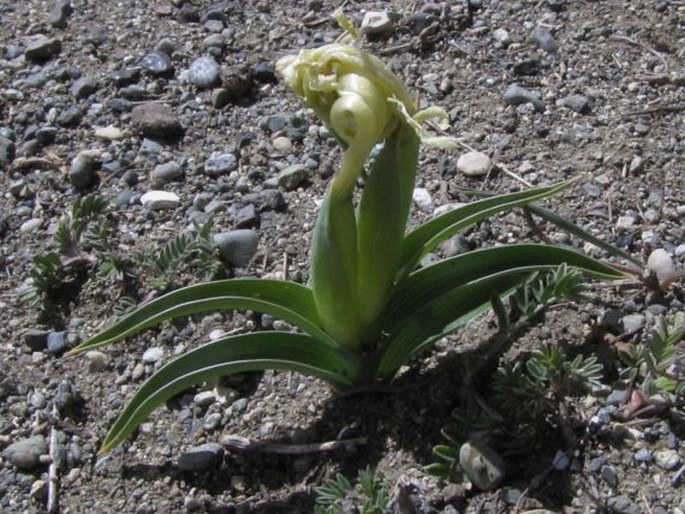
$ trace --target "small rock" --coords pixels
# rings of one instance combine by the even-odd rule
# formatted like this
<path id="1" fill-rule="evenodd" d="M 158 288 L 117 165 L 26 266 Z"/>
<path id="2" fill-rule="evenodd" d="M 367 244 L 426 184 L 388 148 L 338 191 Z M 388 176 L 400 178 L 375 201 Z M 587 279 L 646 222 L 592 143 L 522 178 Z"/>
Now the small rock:
<path id="1" fill-rule="evenodd" d="M 5 137 L 0 136 L 0 169 L 6 168 L 13 160 L 15 156 L 15 143 L 11 140 Z"/>
<path id="2" fill-rule="evenodd" d="M 517 84 L 511 84 L 507 89 L 504 95 L 504 102 L 508 105 L 516 106 L 527 103 L 531 103 L 537 111 L 544 111 L 545 105 L 543 101 L 536 95 L 527 89 Z"/>
<path id="3" fill-rule="evenodd" d="M 252 71 L 248 66 L 242 65 L 237 65 L 224 68 L 222 69 L 220 74 L 223 87 L 232 101 L 245 97 L 252 87 L 253 82 Z"/>
<path id="4" fill-rule="evenodd" d="M 309 172 L 306 166 L 297 164 L 289 166 L 280 171 L 278 175 L 278 186 L 288 191 L 290 191 L 295 189 L 308 178 Z"/>
<path id="5" fill-rule="evenodd" d="M 641 173 L 644 169 L 645 163 L 645 159 L 640 156 L 635 156 L 631 161 L 629 168 L 629 172 L 634 175 Z"/>
<path id="6" fill-rule="evenodd" d="M 28 329 L 24 334 L 24 343 L 34 352 L 38 351 L 42 351 L 46 350 L 49 331 L 34 329 Z"/>
<path id="7" fill-rule="evenodd" d="M 94 157 L 89 153 L 81 152 L 72 160 L 69 173 L 69 178 L 72 185 L 77 191 L 83 191 L 89 188 L 94 183 L 97 176 L 95 170 L 96 162 Z"/>
<path id="8" fill-rule="evenodd" d="M 39 435 L 20 440 L 10 445 L 4 450 L 3 455 L 16 467 L 23 470 L 29 470 L 35 468 L 40 462 L 40 456 L 48 453 L 48 448 L 44 436 Z"/>
<path id="9" fill-rule="evenodd" d="M 33 232 L 39 229 L 42 225 L 42 220 L 37 218 L 33 218 L 28 220 L 27 220 L 20 225 L 19 229 L 20 233 L 25 234 Z"/>
<path id="10" fill-rule="evenodd" d="M 489 491 L 494 489 L 500 483 L 504 476 L 505 472 L 505 464 L 502 458 L 493 450 L 482 443 L 467 442 L 462 445 L 459 452 L 459 462 L 462 468 L 473 484 L 480 489 L 484 491 Z"/>
<path id="11" fill-rule="evenodd" d="M 668 279 L 675 275 L 676 272 L 675 265 L 671 256 L 665 249 L 655 249 L 650 255 L 647 262 L 647 268 L 656 275 L 657 279 L 661 281 Z"/>
<path id="12" fill-rule="evenodd" d="M 71 105 L 61 112 L 56 120 L 58 125 L 62 127 L 74 127 L 78 125 L 81 121 L 85 115 L 86 111 L 78 105 Z"/>
<path id="13" fill-rule="evenodd" d="M 146 364 L 155 364 L 163 359 L 164 353 L 164 349 L 161 347 L 151 347 L 144 352 L 142 356 L 142 362 Z"/>
<path id="14" fill-rule="evenodd" d="M 284 136 L 280 136 L 272 139 L 272 144 L 275 150 L 282 154 L 287 154 L 291 152 L 293 147 L 292 143 L 289 138 Z"/>
<path id="15" fill-rule="evenodd" d="M 58 355 L 66 351 L 69 346 L 69 342 L 66 331 L 60 331 L 56 332 L 51 332 L 48 334 L 46 347 L 48 353 Z"/>
<path id="16" fill-rule="evenodd" d="M 141 131 L 144 136 L 155 137 L 164 140 L 174 140 L 183 135 L 183 129 L 180 122 L 168 105 L 152 102 L 148 102 L 134 106 L 131 112 L 131 119 L 133 124 Z"/>
<path id="17" fill-rule="evenodd" d="M 172 192 L 160 191 L 149 191 L 141 196 L 140 200 L 143 206 L 144 207 L 152 211 L 166 209 L 172 209 L 178 207 L 180 204 L 180 200 L 179 196 Z"/>
<path id="18" fill-rule="evenodd" d="M 361 31 L 366 34 L 372 36 L 386 35 L 392 32 L 393 28 L 393 21 L 387 11 L 367 11 L 364 16 L 361 26 Z"/>
<path id="19" fill-rule="evenodd" d="M 196 59 L 191 63 L 188 72 L 188 79 L 191 83 L 200 88 L 209 88 L 215 85 L 219 79 L 220 67 L 215 59 L 209 56 L 204 56 Z"/>
<path id="20" fill-rule="evenodd" d="M 150 176 L 152 183 L 156 185 L 161 185 L 172 181 L 183 176 L 184 173 L 179 163 L 175 161 L 170 161 L 159 165 L 158 165 L 151 171 Z"/>
<path id="21" fill-rule="evenodd" d="M 630 314 L 623 317 L 622 322 L 624 331 L 629 333 L 633 333 L 638 331 L 644 327 L 646 322 L 646 318 L 644 315 L 637 313 L 633 314 Z"/>
<path id="22" fill-rule="evenodd" d="M 532 31 L 531 36 L 531 41 L 539 48 L 549 53 L 556 52 L 558 46 L 550 30 L 544 27 L 538 26 Z"/>
<path id="23" fill-rule="evenodd" d="M 617 487 L 619 480 L 618 475 L 614 468 L 608 465 L 604 465 L 601 469 L 600 473 L 602 477 L 607 483 L 610 487 Z"/>
<path id="24" fill-rule="evenodd" d="M 48 490 L 48 482 L 44 480 L 38 479 L 32 483 L 29 493 L 29 497 L 36 500 L 41 501 L 46 497 Z"/>
<path id="25" fill-rule="evenodd" d="M 41 38 L 28 45 L 24 53 L 24 56 L 27 61 L 38 62 L 49 60 L 59 54 L 61 50 L 61 41 L 57 38 Z"/>
<path id="26" fill-rule="evenodd" d="M 626 495 L 623 494 L 615 497 L 610 497 L 607 502 L 607 506 L 610 510 L 610 512 L 614 512 L 624 514 L 641 514 L 644 512 L 642 508 L 636 504 Z"/>
<path id="27" fill-rule="evenodd" d="M 248 264 L 256 252 L 258 240 L 257 233 L 253 230 L 243 229 L 221 233 L 214 235 L 214 240 L 218 247 L 220 254 L 227 262 L 236 267 L 242 267 Z"/>
<path id="28" fill-rule="evenodd" d="M 114 126 L 110 125 L 110 126 L 101 127 L 99 126 L 94 128 L 94 136 L 97 138 L 109 141 L 119 140 L 124 138 L 125 136 L 124 132 L 120 129 Z"/>
<path id="29" fill-rule="evenodd" d="M 419 209 L 427 213 L 433 211 L 434 204 L 430 193 L 427 189 L 423 188 L 415 188 L 413 191 L 412 199 Z"/>
<path id="30" fill-rule="evenodd" d="M 206 471 L 217 466 L 220 462 L 224 453 L 223 447 L 217 443 L 207 443 L 191 449 L 181 454 L 176 462 L 181 471 L 192 472 Z"/>
<path id="31" fill-rule="evenodd" d="M 35 132 L 36 141 L 37 140 L 42 144 L 49 144 L 53 143 L 56 137 L 58 130 L 56 127 L 50 126 L 43 126 Z"/>
<path id="32" fill-rule="evenodd" d="M 622 215 L 624 216 L 619 216 L 616 222 L 616 230 L 626 231 L 633 227 L 637 221 L 635 217 L 631 215 Z"/>
<path id="33" fill-rule="evenodd" d="M 67 20 L 73 11 L 70 0 L 57 0 L 48 15 L 48 19 L 47 20 L 50 25 L 56 28 L 65 28 L 67 24 Z"/>
<path id="34" fill-rule="evenodd" d="M 651 462 L 653 458 L 650 450 L 646 448 L 644 448 L 637 451 L 634 455 L 634 460 L 638 462 Z"/>
<path id="35" fill-rule="evenodd" d="M 230 103 L 233 98 L 228 90 L 224 88 L 217 88 L 212 91 L 211 96 L 211 102 L 213 107 L 217 109 L 221 109 Z"/>
<path id="36" fill-rule="evenodd" d="M 482 176 L 488 173 L 491 166 L 491 160 L 486 154 L 476 151 L 471 151 L 460 156 L 457 162 L 457 169 L 465 175 L 470 176 Z"/>
<path id="37" fill-rule="evenodd" d="M 202 408 L 206 408 L 215 403 L 216 399 L 216 395 L 214 391 L 201 391 L 194 396 L 193 401 L 195 404 Z"/>
<path id="38" fill-rule="evenodd" d="M 211 177 L 218 177 L 229 173 L 238 168 L 238 161 L 234 153 L 216 152 L 211 154 L 204 164 L 204 170 L 205 174 Z"/>
<path id="39" fill-rule="evenodd" d="M 665 450 L 660 450 L 654 453 L 654 460 L 657 466 L 663 469 L 668 471 L 676 469 L 680 466 L 681 460 L 676 450 L 670 449 L 663 449 Z"/>
<path id="40" fill-rule="evenodd" d="M 83 76 L 75 81 L 71 88 L 71 92 L 74 97 L 78 99 L 82 99 L 86 98 L 96 92 L 98 88 L 98 81 L 92 77 Z"/>
<path id="41" fill-rule="evenodd" d="M 253 74 L 254 78 L 258 81 L 264 83 L 275 83 L 278 79 L 276 74 L 275 67 L 272 63 L 268 62 L 260 62 L 254 67 Z"/>
<path id="42" fill-rule="evenodd" d="M 639 122 L 635 124 L 634 129 L 635 134 L 639 136 L 644 136 L 648 134 L 650 130 L 649 126 L 643 123 Z"/>
<path id="43" fill-rule="evenodd" d="M 214 413 L 208 414 L 205 418 L 203 422 L 203 427 L 206 431 L 211 432 L 217 429 L 221 425 L 222 417 L 221 413 L 216 412 Z"/>
<path id="44" fill-rule="evenodd" d="M 581 114 L 587 114 L 590 110 L 590 105 L 588 97 L 583 95 L 575 94 L 567 97 L 563 100 L 563 104 L 575 112 Z"/>
<path id="45" fill-rule="evenodd" d="M 511 37 L 509 33 L 506 29 L 502 28 L 498 28 L 492 32 L 492 36 L 493 40 L 503 47 L 508 47 L 511 43 Z"/>
<path id="46" fill-rule="evenodd" d="M 562 10 L 566 4 L 566 0 L 547 0 L 547 4 L 552 11 L 558 12 Z"/>
<path id="47" fill-rule="evenodd" d="M 143 57 L 139 65 L 153 75 L 158 76 L 168 76 L 173 74 L 173 65 L 171 59 L 167 53 L 159 50 L 156 50 Z"/>
<path id="48" fill-rule="evenodd" d="M 91 350 L 86 353 L 86 357 L 88 361 L 88 369 L 90 373 L 100 371 L 106 368 L 108 360 L 107 355 L 100 351 L 96 350 Z"/>

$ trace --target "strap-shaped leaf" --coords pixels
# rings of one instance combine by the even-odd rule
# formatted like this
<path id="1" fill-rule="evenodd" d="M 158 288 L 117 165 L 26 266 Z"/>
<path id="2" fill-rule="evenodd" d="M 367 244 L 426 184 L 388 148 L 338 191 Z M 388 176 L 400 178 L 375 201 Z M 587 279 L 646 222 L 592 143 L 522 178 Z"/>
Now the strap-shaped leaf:
<path id="1" fill-rule="evenodd" d="M 453 289 L 430 302 L 415 312 L 404 312 L 406 322 L 394 333 L 389 335 L 379 352 L 378 378 L 382 380 L 391 378 L 413 353 L 460 327 L 489 308 L 491 296 L 495 294 L 505 294 L 520 284 L 533 272 L 554 269 L 554 266 L 530 266 L 496 273 Z"/>
<path id="2" fill-rule="evenodd" d="M 162 322 L 183 316 L 205 312 L 233 309 L 253 310 L 270 314 L 285 320 L 295 325 L 305 332 L 333 346 L 338 346 L 320 327 L 317 311 L 313 301 L 311 290 L 293 282 L 263 279 L 228 279 L 193 285 L 170 292 L 145 304 L 108 328 L 82 343 L 69 353 L 72 354 L 120 341 Z"/>
<path id="3" fill-rule="evenodd" d="M 584 273 L 599 278 L 617 279 L 625 277 L 625 274 L 609 265 L 567 248 L 536 244 L 515 244 L 478 250 L 453 257 L 421 269 L 405 277 L 396 287 L 383 313 L 379 318 L 377 327 L 381 332 L 391 333 L 403 322 L 408 314 L 450 290 L 477 279 L 510 269 L 528 266 L 557 266 L 563 263 L 581 269 Z"/>
<path id="4" fill-rule="evenodd" d="M 354 357 L 343 350 L 337 350 L 307 335 L 282 332 L 259 332 L 223 338 L 195 349 L 164 366 L 140 387 L 109 431 L 100 451 L 104 453 L 121 443 L 156 408 L 175 395 L 191 386 L 213 378 L 239 372 L 270 369 L 298 372 L 323 379 L 335 386 L 343 388 L 350 385 L 352 376 L 356 373 Z"/>
<path id="5" fill-rule="evenodd" d="M 402 267 L 398 278 L 410 273 L 415 267 L 423 256 L 434 249 L 441 242 L 469 226 L 500 212 L 524 205 L 552 195 L 570 186 L 574 180 L 570 180 L 555 185 L 535 188 L 524 191 L 490 197 L 470 203 L 443 214 L 423 224 L 412 231 L 405 238 L 402 257 Z"/>

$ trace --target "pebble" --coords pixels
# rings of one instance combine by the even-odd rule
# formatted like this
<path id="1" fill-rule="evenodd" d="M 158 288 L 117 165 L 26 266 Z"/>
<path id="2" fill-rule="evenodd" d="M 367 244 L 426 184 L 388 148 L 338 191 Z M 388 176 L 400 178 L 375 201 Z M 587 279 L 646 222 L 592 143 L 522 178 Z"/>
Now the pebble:
<path id="1" fill-rule="evenodd" d="M 637 313 L 633 314 L 628 314 L 622 318 L 623 330 L 629 333 L 633 333 L 638 331 L 644 327 L 646 323 L 646 318 L 644 315 Z"/>
<path id="2" fill-rule="evenodd" d="M 248 264 L 256 252 L 258 240 L 257 234 L 254 230 L 246 229 L 242 229 L 216 234 L 214 240 L 218 247 L 221 257 L 234 267 L 242 267 Z"/>
<path id="3" fill-rule="evenodd" d="M 509 33 L 506 29 L 502 28 L 497 28 L 492 33 L 492 37 L 494 41 L 503 47 L 507 47 L 512 43 L 511 37 Z"/>
<path id="4" fill-rule="evenodd" d="M 654 460 L 657 466 L 665 470 L 670 471 L 680 467 L 681 459 L 676 450 L 670 449 L 664 449 L 654 452 Z"/>
<path id="5" fill-rule="evenodd" d="M 164 349 L 161 347 L 151 347 L 146 349 L 142 356 L 142 362 L 146 364 L 155 364 L 163 359 L 164 353 Z"/>
<path id="6" fill-rule="evenodd" d="M 99 85 L 97 80 L 91 77 L 83 76 L 76 80 L 72 85 L 70 90 L 73 96 L 77 99 L 83 99 L 88 97 L 94 93 L 98 90 Z"/>
<path id="7" fill-rule="evenodd" d="M 675 265 L 672 258 L 668 252 L 664 249 L 659 248 L 653 251 L 648 258 L 647 265 L 648 270 L 654 273 L 659 281 L 665 280 L 673 276 L 676 272 Z"/>
<path id="8" fill-rule="evenodd" d="M 629 172 L 634 175 L 640 173 L 644 170 L 645 164 L 645 159 L 640 156 L 635 156 L 631 161 L 629 168 Z"/>
<path id="9" fill-rule="evenodd" d="M 284 136 L 280 136 L 272 139 L 272 144 L 275 150 L 282 154 L 287 154 L 291 152 L 293 147 L 292 143 L 289 138 Z"/>
<path id="10" fill-rule="evenodd" d="M 626 231 L 633 227 L 637 220 L 634 216 L 630 215 L 622 215 L 617 218 L 616 225 L 616 229 L 622 231 Z"/>
<path id="11" fill-rule="evenodd" d="M 47 337 L 47 341 L 46 348 L 48 353 L 57 355 L 61 354 L 67 350 L 69 346 L 69 341 L 66 331 L 60 331 L 56 332 L 50 332 Z"/>
<path id="12" fill-rule="evenodd" d="M 57 0 L 48 15 L 47 21 L 50 25 L 56 28 L 66 28 L 68 17 L 72 14 L 73 10 L 71 4 L 71 0 Z"/>
<path id="13" fill-rule="evenodd" d="M 146 193 L 141 196 L 140 201 L 143 207 L 152 211 L 167 209 L 174 209 L 180 205 L 180 197 L 176 194 L 172 192 L 154 190 Z"/>
<path id="14" fill-rule="evenodd" d="M 590 102 L 587 96 L 578 94 L 567 96 L 563 101 L 563 105 L 569 108 L 575 112 L 581 114 L 585 114 L 589 113 L 590 109 Z"/>
<path id="15" fill-rule="evenodd" d="M 627 495 L 623 494 L 615 497 L 610 497 L 607 502 L 607 505 L 610 510 L 610 512 L 614 512 L 624 514 L 643 514 L 644 510 L 639 506 L 632 501 Z"/>
<path id="16" fill-rule="evenodd" d="M 206 408 L 215 403 L 216 399 L 216 393 L 213 391 L 201 391 L 194 396 L 193 401 L 195 404 L 202 408 Z"/>
<path id="17" fill-rule="evenodd" d="M 42 62 L 51 59 L 60 53 L 62 45 L 61 44 L 61 40 L 57 38 L 47 38 L 43 37 L 35 41 L 28 45 L 24 53 L 24 56 L 27 61 L 38 62 Z"/>
<path id="18" fill-rule="evenodd" d="M 468 176 L 482 176 L 487 174 L 491 166 L 491 160 L 486 154 L 476 151 L 472 151 L 461 155 L 457 162 L 457 170 Z"/>
<path id="19" fill-rule="evenodd" d="M 361 24 L 361 31 L 366 34 L 371 36 L 388 35 L 393 31 L 394 25 L 392 18 L 387 11 L 367 11 L 365 14 Z"/>
<path id="20" fill-rule="evenodd" d="M 204 163 L 204 173 L 211 177 L 218 177 L 229 173 L 238 168 L 238 162 L 237 158 L 233 153 L 221 152 L 213 152 Z"/>
<path id="21" fill-rule="evenodd" d="M 297 164 L 286 167 L 278 173 L 278 186 L 287 191 L 295 190 L 299 186 L 308 178 L 309 172 L 306 166 Z"/>
<path id="22" fill-rule="evenodd" d="M 547 4 L 550 8 L 552 10 L 556 12 L 563 10 L 566 4 L 566 0 L 547 0 Z"/>
<path id="23" fill-rule="evenodd" d="M 111 125 L 107 126 L 98 126 L 94 128 L 94 136 L 97 138 L 109 141 L 119 140 L 124 138 L 125 136 L 124 132 L 120 129 L 114 126 Z"/>
<path id="24" fill-rule="evenodd" d="M 156 76 L 167 76 L 173 74 L 173 65 L 171 59 L 167 53 L 156 49 L 155 51 L 151 52 L 144 56 L 140 63 L 141 68 Z"/>
<path id="25" fill-rule="evenodd" d="M 193 448 L 184 452 L 178 457 L 177 464 L 178 468 L 182 471 L 189 472 L 196 472 L 205 471 L 215 467 L 219 464 L 224 454 L 223 447 L 217 443 L 208 443 Z"/>
<path id="26" fill-rule="evenodd" d="M 209 88 L 215 86 L 219 79 L 220 67 L 213 57 L 207 56 L 203 56 L 194 60 L 190 65 L 188 72 L 188 80 L 194 85 L 200 88 Z"/>
<path id="27" fill-rule="evenodd" d="M 83 191 L 89 188 L 94 183 L 97 176 L 95 170 L 96 162 L 94 156 L 88 152 L 81 152 L 71 162 L 69 173 L 69 178 L 72 185 L 77 191 Z"/>
<path id="28" fill-rule="evenodd" d="M 85 355 L 88 362 L 88 369 L 90 373 L 101 371 L 107 367 L 108 360 L 107 355 L 100 351 L 96 350 L 90 350 Z"/>
<path id="29" fill-rule="evenodd" d="M 16 467 L 23 470 L 29 470 L 34 468 L 39 465 L 41 455 L 47 454 L 48 450 L 47 444 L 43 435 L 37 435 L 29 438 L 22 439 L 11 444 L 4 450 L 3 455 Z"/>
<path id="30" fill-rule="evenodd" d="M 170 182 L 178 178 L 183 176 L 184 172 L 179 163 L 175 161 L 171 161 L 158 165 L 150 172 L 150 178 L 153 184 L 160 185 Z"/>
<path id="31" fill-rule="evenodd" d="M 49 144 L 53 143 L 56 137 L 58 131 L 57 127 L 49 126 L 45 126 L 38 129 L 35 133 L 36 140 L 37 140 L 42 144 Z"/>
<path id="32" fill-rule="evenodd" d="M 423 188 L 415 188 L 413 191 L 412 199 L 418 208 L 424 212 L 429 213 L 433 211 L 434 205 L 432 197 L 430 193 L 427 189 Z"/>
<path id="33" fill-rule="evenodd" d="M 183 128 L 180 122 L 169 105 L 153 102 L 148 102 L 134 106 L 131 112 L 131 122 L 141 131 L 144 136 L 162 139 L 163 140 L 174 140 L 183 135 Z"/>
<path id="34" fill-rule="evenodd" d="M 264 83 L 273 83 L 277 82 L 278 78 L 276 72 L 274 64 L 269 62 L 260 62 L 254 67 L 253 74 L 254 78 L 258 81 Z"/>
<path id="35" fill-rule="evenodd" d="M 634 455 L 634 460 L 638 462 L 651 462 L 653 459 L 652 453 L 649 449 L 645 448 L 638 450 Z"/>
<path id="36" fill-rule="evenodd" d="M 546 52 L 551 53 L 556 52 L 558 48 L 557 42 L 556 41 L 550 30 L 545 27 L 538 26 L 532 31 L 531 36 L 531 41 L 539 48 Z"/>
<path id="37" fill-rule="evenodd" d="M 205 417 L 203 423 L 203 427 L 206 431 L 210 432 L 216 430 L 220 426 L 222 419 L 222 414 L 217 412 L 209 414 Z"/>
<path id="38" fill-rule="evenodd" d="M 492 490 L 498 486 L 505 474 L 505 464 L 502 458 L 492 449 L 482 443 L 467 442 L 460 447 L 459 456 L 459 461 L 460 465 L 473 484 L 481 490 L 488 491 Z"/>
<path id="39" fill-rule="evenodd" d="M 22 223 L 19 228 L 20 233 L 24 233 L 24 234 L 36 231 L 42 226 L 42 220 L 37 218 L 32 218 Z"/>
<path id="40" fill-rule="evenodd" d="M 619 480 L 618 475 L 616 471 L 613 467 L 608 465 L 604 465 L 601 469 L 600 474 L 602 478 L 606 481 L 609 486 L 614 487 L 618 485 Z"/>
<path id="41" fill-rule="evenodd" d="M 531 103 L 537 111 L 544 111 L 545 105 L 543 101 L 537 95 L 525 88 L 517 84 L 511 84 L 505 92 L 503 97 L 505 104 L 514 106 Z"/>
<path id="42" fill-rule="evenodd" d="M 33 329 L 28 329 L 24 334 L 24 342 L 33 352 L 39 351 L 43 351 L 47 348 L 47 344 L 48 336 L 50 332 L 45 330 Z"/>
<path id="43" fill-rule="evenodd" d="M 13 160 L 15 156 L 15 143 L 7 137 L 0 136 L 0 168 L 4 168 L 8 166 Z"/>

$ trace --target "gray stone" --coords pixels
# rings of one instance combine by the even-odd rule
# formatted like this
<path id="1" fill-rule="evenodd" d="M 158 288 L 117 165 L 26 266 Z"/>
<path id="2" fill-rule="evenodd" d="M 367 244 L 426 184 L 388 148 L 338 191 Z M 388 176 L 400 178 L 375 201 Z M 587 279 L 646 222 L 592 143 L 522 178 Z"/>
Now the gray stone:
<path id="1" fill-rule="evenodd" d="M 188 74 L 188 79 L 191 83 L 200 88 L 209 88 L 215 85 L 219 79 L 220 67 L 214 58 L 207 56 L 202 56 L 192 62 L 189 67 Z"/>
<path id="2" fill-rule="evenodd" d="M 177 208 L 180 204 L 180 200 L 179 196 L 172 192 L 162 191 L 149 191 L 141 196 L 140 200 L 142 205 L 147 209 L 152 211 Z"/>
<path id="3" fill-rule="evenodd" d="M 492 32 L 492 36 L 493 40 L 503 47 L 508 47 L 511 43 L 511 37 L 509 33 L 506 29 L 502 28 L 498 28 Z"/>
<path id="4" fill-rule="evenodd" d="M 154 364 L 158 362 L 163 358 L 164 354 L 164 349 L 161 347 L 153 347 L 146 349 L 142 356 L 142 361 L 147 364 Z"/>
<path id="5" fill-rule="evenodd" d="M 575 112 L 581 114 L 587 114 L 590 110 L 590 103 L 588 97 L 578 94 L 567 96 L 563 101 L 563 105 L 569 108 Z"/>
<path id="6" fill-rule="evenodd" d="M 242 267 L 248 264 L 256 252 L 258 240 L 257 233 L 253 230 L 243 229 L 221 233 L 214 235 L 214 240 L 218 247 L 221 256 L 231 265 L 237 267 Z"/>
<path id="7" fill-rule="evenodd" d="M 86 98 L 91 95 L 97 91 L 99 85 L 97 80 L 91 77 L 83 76 L 76 80 L 73 84 L 71 88 L 71 92 L 74 97 L 78 99 L 82 99 Z"/>
<path id="8" fill-rule="evenodd" d="M 643 314 L 635 313 L 624 316 L 622 320 L 623 328 L 625 332 L 632 333 L 636 332 L 644 327 L 646 322 L 646 318 Z"/>
<path id="9" fill-rule="evenodd" d="M 170 161 L 165 163 L 157 165 L 150 173 L 150 177 L 153 184 L 158 185 L 164 184 L 183 176 L 184 173 L 179 163 L 175 161 Z"/>
<path id="10" fill-rule="evenodd" d="M 133 124 L 141 131 L 144 136 L 162 139 L 163 140 L 173 140 L 177 139 L 183 135 L 183 128 L 180 122 L 173 112 L 170 106 L 154 102 L 148 102 L 134 106 L 131 112 L 131 119 Z"/>
<path id="11" fill-rule="evenodd" d="M 670 449 L 664 449 L 658 451 L 654 453 L 654 460 L 657 466 L 663 469 L 668 471 L 673 470 L 680 466 L 681 459 L 676 450 Z"/>
<path id="12" fill-rule="evenodd" d="M 652 453 L 649 449 L 645 448 L 638 450 L 634 455 L 634 460 L 638 462 L 651 462 L 653 458 Z"/>
<path id="13" fill-rule="evenodd" d="M 40 351 L 44 351 L 47 347 L 48 336 L 50 332 L 48 331 L 36 329 L 28 329 L 24 334 L 24 342 L 33 352 Z"/>
<path id="14" fill-rule="evenodd" d="M 38 62 L 45 61 L 54 57 L 60 53 L 61 49 L 61 41 L 57 38 L 47 38 L 43 37 L 29 44 L 24 53 L 24 56 L 27 61 Z"/>
<path id="15" fill-rule="evenodd" d="M 531 36 L 531 41 L 539 48 L 547 52 L 556 52 L 558 46 L 556 41 L 550 30 L 545 27 L 538 26 L 532 31 Z"/>
<path id="16" fill-rule="evenodd" d="M 602 477 L 609 486 L 614 487 L 618 485 L 619 480 L 618 475 L 616 471 L 613 467 L 608 465 L 604 465 L 601 469 L 600 473 Z"/>
<path id="17" fill-rule="evenodd" d="M 88 189 L 94 182 L 96 177 L 95 167 L 96 163 L 95 158 L 89 153 L 81 152 L 71 162 L 69 173 L 69 178 L 72 185 L 76 190 L 81 191 Z"/>
<path id="18" fill-rule="evenodd" d="M 48 15 L 48 23 L 52 26 L 58 28 L 65 28 L 67 24 L 67 20 L 73 11 L 70 0 L 57 0 Z"/>
<path id="19" fill-rule="evenodd" d="M 432 211 L 434 206 L 432 197 L 430 193 L 427 189 L 423 188 L 415 188 L 412 195 L 412 199 L 419 209 L 427 213 Z"/>
<path id="20" fill-rule="evenodd" d="M 233 98 L 230 93 L 226 88 L 217 88 L 212 91 L 211 96 L 211 102 L 213 107 L 217 109 L 221 109 L 230 103 Z"/>
<path id="21" fill-rule="evenodd" d="M 189 450 L 180 455 L 177 462 L 178 467 L 181 471 L 194 472 L 204 471 L 216 467 L 220 462 L 223 457 L 224 451 L 222 446 L 217 443 L 208 443 L 196 447 Z"/>
<path id="22" fill-rule="evenodd" d="M 220 426 L 222 419 L 222 414 L 217 412 L 211 413 L 207 415 L 203 421 L 203 427 L 206 431 L 210 432 L 216 430 Z"/>
<path id="23" fill-rule="evenodd" d="M 629 168 L 629 172 L 632 174 L 636 174 L 641 173 L 644 169 L 645 163 L 645 159 L 640 156 L 635 156 L 631 161 Z"/>
<path id="24" fill-rule="evenodd" d="M 15 145 L 13 141 L 5 137 L 0 136 L 0 169 L 6 168 L 13 160 L 15 156 Z"/>
<path id="25" fill-rule="evenodd" d="M 61 112 L 56 120 L 58 125 L 62 127 L 74 127 L 78 125 L 81 121 L 85 115 L 86 111 L 81 106 L 77 105 L 71 105 Z"/>
<path id="26" fill-rule="evenodd" d="M 361 24 L 361 31 L 366 34 L 371 36 L 386 35 L 390 34 L 393 30 L 394 26 L 393 19 L 387 11 L 367 11 L 365 14 Z"/>
<path id="27" fill-rule="evenodd" d="M 483 443 L 477 442 L 467 442 L 460 447 L 459 456 L 459 461 L 460 465 L 468 477 L 475 486 L 484 491 L 490 491 L 497 487 L 505 475 L 505 464 L 503 459 L 493 450 Z"/>
<path id="28" fill-rule="evenodd" d="M 159 50 L 156 50 L 144 56 L 140 62 L 140 66 L 151 74 L 157 76 L 167 76 L 173 74 L 173 65 L 171 59 L 167 53 Z"/>
<path id="29" fill-rule="evenodd" d="M 456 165 L 458 170 L 465 175 L 470 176 L 482 176 L 488 173 L 491 166 L 491 160 L 486 154 L 476 151 L 471 151 L 460 156 Z"/>
<path id="30" fill-rule="evenodd" d="M 45 126 L 38 129 L 35 134 L 36 139 L 42 144 L 51 144 L 55 139 L 58 131 L 57 127 L 49 126 Z"/>
<path id="31" fill-rule="evenodd" d="M 60 331 L 56 332 L 50 332 L 47 337 L 47 343 L 46 347 L 48 353 L 59 355 L 60 354 L 67 350 L 69 346 L 69 342 L 66 331 Z"/>
<path id="32" fill-rule="evenodd" d="M 545 105 L 543 101 L 537 95 L 525 88 L 517 84 L 511 84 L 507 89 L 503 97 L 506 104 L 515 106 L 528 103 L 531 103 L 537 111 L 544 111 Z"/>
<path id="33" fill-rule="evenodd" d="M 106 368 L 108 363 L 108 358 L 106 354 L 100 351 L 96 350 L 91 350 L 86 353 L 86 357 L 88 361 L 88 371 L 92 373 L 100 371 Z"/>
<path id="34" fill-rule="evenodd" d="M 653 251 L 650 255 L 647 262 L 647 268 L 656 275 L 657 279 L 661 281 L 668 279 L 675 275 L 676 272 L 673 260 L 669 253 L 664 249 L 659 248 Z"/>
<path id="35" fill-rule="evenodd" d="M 306 166 L 297 164 L 286 167 L 278 173 L 278 185 L 287 191 L 294 190 L 308 178 L 309 172 Z"/>
<path id="36" fill-rule="evenodd" d="M 40 457 L 48 452 L 48 448 L 44 436 L 38 435 L 29 438 L 20 440 L 10 445 L 4 450 L 3 455 L 16 467 L 23 470 L 29 470 L 38 466 Z"/>
<path id="37" fill-rule="evenodd" d="M 211 177 L 216 177 L 227 174 L 238 168 L 238 162 L 237 158 L 233 153 L 223 152 L 216 152 L 211 154 L 204 164 L 204 170 L 205 174 Z"/>
<path id="38" fill-rule="evenodd" d="M 642 508 L 635 503 L 626 495 L 623 494 L 615 497 L 610 497 L 607 502 L 610 512 L 614 512 L 624 514 L 641 514 L 644 512 Z"/>

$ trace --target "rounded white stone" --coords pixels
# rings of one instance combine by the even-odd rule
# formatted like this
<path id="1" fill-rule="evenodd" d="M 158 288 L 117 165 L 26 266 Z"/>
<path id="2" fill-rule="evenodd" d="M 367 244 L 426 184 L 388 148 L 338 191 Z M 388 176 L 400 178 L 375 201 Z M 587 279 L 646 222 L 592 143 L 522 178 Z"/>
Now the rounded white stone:
<path id="1" fill-rule="evenodd" d="M 457 169 L 466 176 L 482 176 L 487 174 L 491 165 L 491 160 L 486 154 L 476 151 L 471 151 L 460 156 L 457 162 Z"/>

